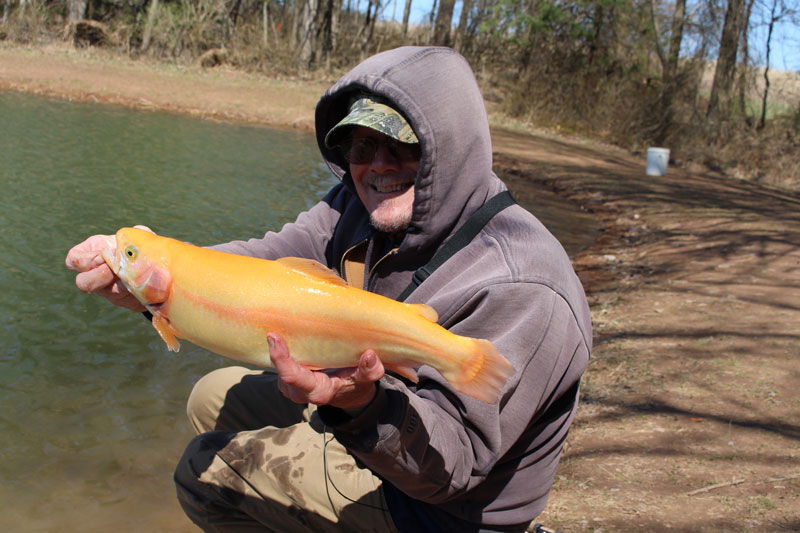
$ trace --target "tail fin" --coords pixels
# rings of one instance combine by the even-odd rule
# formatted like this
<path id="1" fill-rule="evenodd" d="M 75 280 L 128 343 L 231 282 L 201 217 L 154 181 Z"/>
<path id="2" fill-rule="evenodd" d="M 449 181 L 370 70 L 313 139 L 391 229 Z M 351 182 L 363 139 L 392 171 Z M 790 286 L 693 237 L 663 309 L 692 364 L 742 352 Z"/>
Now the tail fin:
<path id="1" fill-rule="evenodd" d="M 455 377 L 445 376 L 456 391 L 491 404 L 497 403 L 500 393 L 508 378 L 512 376 L 515 370 L 513 366 L 488 340 L 474 339 L 474 357 Z"/>

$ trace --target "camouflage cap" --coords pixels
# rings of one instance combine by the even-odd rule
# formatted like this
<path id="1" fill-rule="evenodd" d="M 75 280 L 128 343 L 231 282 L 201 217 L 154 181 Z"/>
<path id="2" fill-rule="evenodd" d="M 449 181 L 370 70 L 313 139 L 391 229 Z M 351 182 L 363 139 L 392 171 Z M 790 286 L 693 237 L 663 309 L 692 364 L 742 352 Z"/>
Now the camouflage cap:
<path id="1" fill-rule="evenodd" d="M 370 128 L 404 143 L 417 144 L 419 141 L 410 125 L 400 113 L 388 105 L 378 102 L 375 97 L 361 95 L 352 102 L 348 115 L 331 129 L 325 137 L 325 147 L 332 148 L 338 146 L 344 138 L 348 126 L 362 126 Z"/>

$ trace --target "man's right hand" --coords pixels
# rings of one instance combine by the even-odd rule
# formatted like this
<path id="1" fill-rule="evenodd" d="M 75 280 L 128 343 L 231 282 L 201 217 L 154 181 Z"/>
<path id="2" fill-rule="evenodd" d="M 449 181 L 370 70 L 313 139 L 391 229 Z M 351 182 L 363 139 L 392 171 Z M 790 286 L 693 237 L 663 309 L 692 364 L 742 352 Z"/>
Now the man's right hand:
<path id="1" fill-rule="evenodd" d="M 101 254 L 105 250 L 116 250 L 116 237 L 112 235 L 94 235 L 69 250 L 65 262 L 68 269 L 77 272 L 76 279 L 76 286 L 85 293 L 95 293 L 106 298 L 115 305 L 137 311 L 144 311 L 145 307 L 131 294 L 120 280 L 111 270 L 105 262 Z M 137 226 L 143 229 L 150 229 L 142 226 Z"/>

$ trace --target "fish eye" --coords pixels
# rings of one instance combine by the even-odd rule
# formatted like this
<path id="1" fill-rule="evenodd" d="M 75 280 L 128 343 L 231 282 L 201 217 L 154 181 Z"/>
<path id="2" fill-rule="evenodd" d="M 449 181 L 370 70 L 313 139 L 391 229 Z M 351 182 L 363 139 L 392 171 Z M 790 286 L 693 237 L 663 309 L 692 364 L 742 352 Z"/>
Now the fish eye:
<path id="1" fill-rule="evenodd" d="M 131 245 L 130 245 L 125 248 L 124 252 L 127 257 L 131 259 L 136 259 L 136 258 L 138 254 L 138 250 L 135 246 Z"/>

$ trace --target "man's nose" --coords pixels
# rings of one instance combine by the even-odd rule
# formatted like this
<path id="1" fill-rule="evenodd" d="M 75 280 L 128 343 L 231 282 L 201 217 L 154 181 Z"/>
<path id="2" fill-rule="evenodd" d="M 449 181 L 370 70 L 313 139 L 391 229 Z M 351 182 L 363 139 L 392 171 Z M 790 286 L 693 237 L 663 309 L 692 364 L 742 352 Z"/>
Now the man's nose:
<path id="1" fill-rule="evenodd" d="M 379 143 L 372 161 L 372 166 L 374 170 L 385 172 L 387 171 L 399 169 L 400 162 L 397 156 L 389 147 L 386 143 Z"/>

